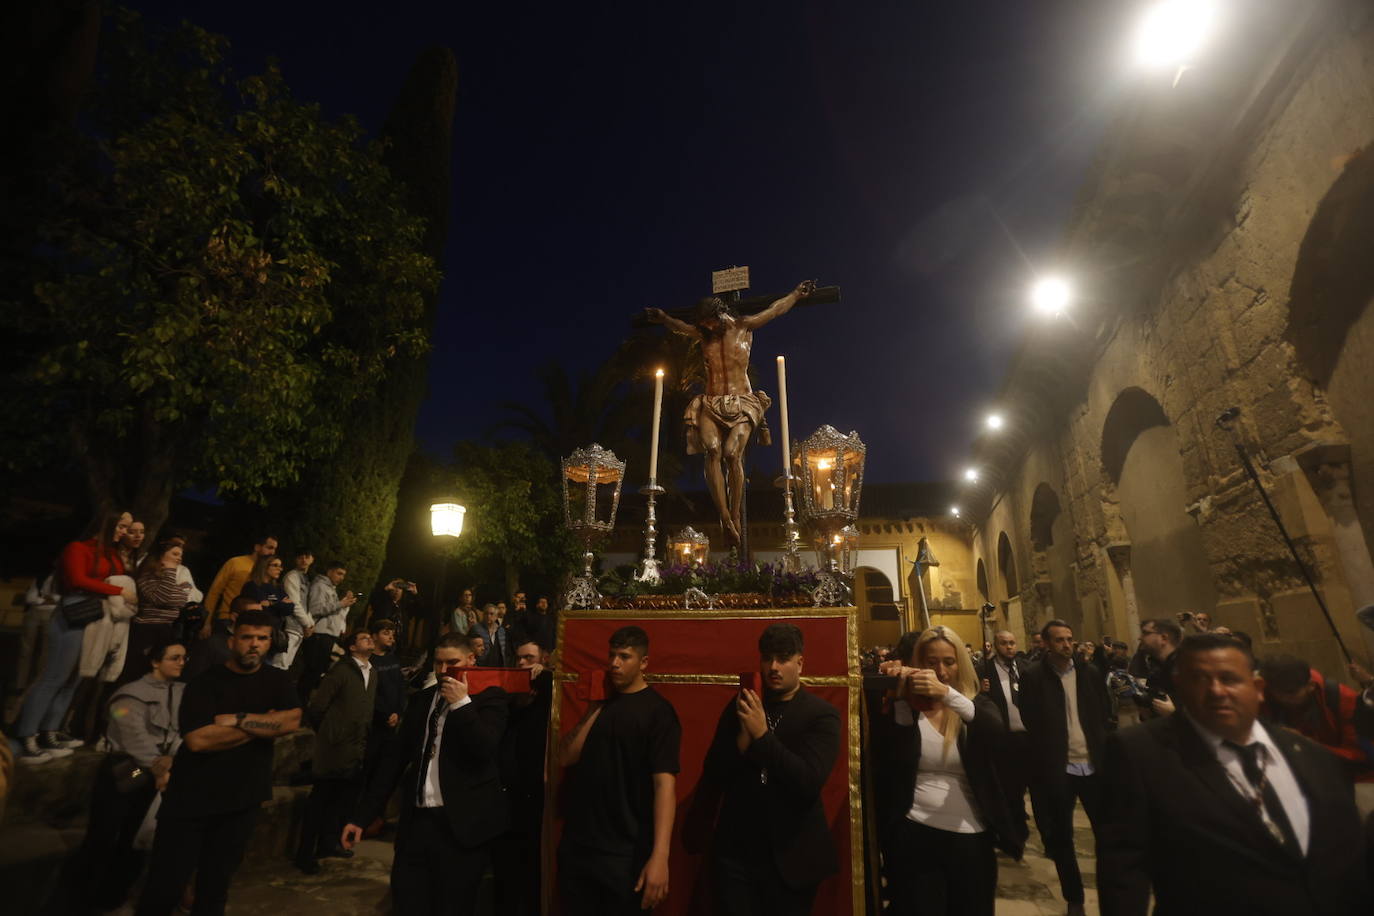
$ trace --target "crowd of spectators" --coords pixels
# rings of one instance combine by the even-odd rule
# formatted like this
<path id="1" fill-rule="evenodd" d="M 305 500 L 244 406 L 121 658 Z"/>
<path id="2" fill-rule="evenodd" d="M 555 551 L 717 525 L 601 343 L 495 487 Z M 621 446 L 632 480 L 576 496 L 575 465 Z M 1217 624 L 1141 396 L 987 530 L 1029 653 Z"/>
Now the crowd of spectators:
<path id="1" fill-rule="evenodd" d="M 197 914 L 221 912 L 262 802 L 271 795 L 273 741 L 308 725 L 315 732 L 309 768 L 292 780 L 311 784 L 294 864 L 307 874 L 319 871 L 321 857 L 352 857 L 339 839 L 366 786 L 396 747 L 409 697 L 436 682 L 426 661 L 457 618 L 486 641 L 476 665 L 544 670 L 558 630 L 546 597 L 527 610 L 523 591 L 505 600 L 475 610 L 472 588 L 453 612 L 424 604 L 414 581 L 392 577 L 372 591 L 344 589 L 348 565 L 332 559 L 318 564 L 308 546 L 280 554 L 277 538 L 264 531 L 245 554 L 226 559 L 203 595 L 184 562 L 187 541 L 173 534 L 145 546 L 146 526 L 126 512 L 107 516 L 62 550 L 53 570 L 28 588 L 17 662 L 6 684 L 6 732 L 19 746 L 12 758 L 6 741 L 4 763 L 6 785 L 13 766 L 37 770 L 86 750 L 97 755 L 85 841 L 66 863 L 51 910 L 70 913 L 129 912 L 164 914 L 181 904 Z M 536 789 L 524 787 L 523 843 L 510 847 L 526 861 L 539 861 L 525 846 L 540 817 L 527 813 Z M 526 899 L 522 881 L 506 883 L 507 892 Z M 547 721 L 547 697 L 533 707 Z M 509 767 L 528 770 L 528 762 L 511 757 Z"/>

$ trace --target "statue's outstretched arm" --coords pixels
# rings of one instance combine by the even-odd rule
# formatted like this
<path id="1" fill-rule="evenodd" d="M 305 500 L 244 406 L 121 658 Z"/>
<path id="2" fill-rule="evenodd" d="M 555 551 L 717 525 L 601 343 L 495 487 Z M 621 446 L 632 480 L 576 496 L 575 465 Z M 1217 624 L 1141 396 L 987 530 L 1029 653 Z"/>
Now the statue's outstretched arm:
<path id="1" fill-rule="evenodd" d="M 646 318 L 653 323 L 661 324 L 676 333 L 693 338 L 701 337 L 699 330 L 694 326 L 669 315 L 661 309 L 650 308 L 645 311 Z"/>
<path id="2" fill-rule="evenodd" d="M 799 300 L 808 297 L 815 289 L 815 281 L 807 280 L 801 282 L 793 291 L 775 301 L 762 311 L 745 317 L 741 321 L 741 325 L 748 329 L 753 330 L 784 314 L 792 308 Z"/>

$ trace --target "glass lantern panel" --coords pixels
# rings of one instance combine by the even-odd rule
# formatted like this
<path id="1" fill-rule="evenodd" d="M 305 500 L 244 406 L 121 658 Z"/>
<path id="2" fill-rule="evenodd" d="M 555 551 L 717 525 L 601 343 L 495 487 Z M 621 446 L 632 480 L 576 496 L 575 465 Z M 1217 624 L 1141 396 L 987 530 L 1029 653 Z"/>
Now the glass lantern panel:
<path id="1" fill-rule="evenodd" d="M 807 452 L 807 460 L 810 467 L 811 483 L 811 498 L 817 510 L 830 510 L 835 508 L 837 493 L 837 463 L 838 455 L 835 449 L 820 449 Z"/>

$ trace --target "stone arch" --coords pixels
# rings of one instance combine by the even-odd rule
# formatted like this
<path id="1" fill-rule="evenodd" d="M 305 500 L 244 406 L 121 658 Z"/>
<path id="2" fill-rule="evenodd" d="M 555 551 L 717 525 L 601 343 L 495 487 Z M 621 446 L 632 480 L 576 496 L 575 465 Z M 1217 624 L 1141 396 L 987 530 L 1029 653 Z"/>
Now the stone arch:
<path id="1" fill-rule="evenodd" d="M 1024 612 L 1033 629 L 1044 621 L 1056 617 L 1067 620 L 1078 630 L 1084 623 L 1078 599 L 1075 577 L 1076 550 L 1071 518 L 1063 512 L 1058 494 L 1050 484 L 1041 482 L 1033 493 L 1029 520 L 1030 540 L 1032 555 L 1032 580 L 1034 587 L 1033 607 Z"/>
<path id="2" fill-rule="evenodd" d="M 1290 292 L 1287 337 L 1292 344 L 1300 371 L 1324 391 L 1332 413 L 1348 435 L 1356 511 L 1367 540 L 1374 535 L 1374 399 L 1370 399 L 1370 366 L 1374 364 L 1374 259 L 1369 256 L 1370 239 L 1374 239 L 1374 146 L 1353 156 L 1321 201 L 1299 247 Z"/>
<path id="3" fill-rule="evenodd" d="M 1158 401 L 1140 388 L 1127 388 L 1119 394 L 1105 420 L 1102 437 L 1104 469 L 1118 497 L 1121 516 L 1131 546 L 1129 559 L 1140 618 L 1171 615 L 1182 610 L 1214 610 L 1216 602 L 1216 591 L 1201 532 L 1194 518 L 1185 511 L 1188 489 L 1177 433 Z"/>
<path id="4" fill-rule="evenodd" d="M 1170 425 L 1168 418 L 1158 401 L 1142 389 L 1133 387 L 1122 390 L 1113 404 L 1104 423 L 1101 445 L 1102 466 L 1112 484 L 1119 484 L 1128 452 L 1142 432 L 1155 427 L 1166 427 Z"/>
<path id="5" fill-rule="evenodd" d="M 1019 596 L 1021 589 L 1018 577 L 1014 553 L 1008 536 L 1004 530 L 999 534 L 997 550 L 998 568 L 1005 591 L 1004 598 L 1009 599 Z"/>
<path id="6" fill-rule="evenodd" d="M 978 590 L 982 598 L 985 602 L 990 600 L 990 591 L 986 567 L 983 559 L 981 557 L 977 559 L 976 568 L 976 582 Z"/>

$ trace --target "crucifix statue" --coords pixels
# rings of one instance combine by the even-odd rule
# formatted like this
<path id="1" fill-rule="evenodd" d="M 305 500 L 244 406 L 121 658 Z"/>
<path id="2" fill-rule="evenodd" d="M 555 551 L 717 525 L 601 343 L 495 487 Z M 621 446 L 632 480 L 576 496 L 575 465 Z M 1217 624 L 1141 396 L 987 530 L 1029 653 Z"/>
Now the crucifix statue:
<path id="1" fill-rule="evenodd" d="M 747 374 L 754 330 L 782 315 L 815 291 L 814 281 L 805 281 L 758 312 L 742 314 L 720 297 L 713 296 L 701 300 L 689 322 L 655 308 L 647 309 L 644 317 L 677 333 L 700 341 L 705 371 L 705 391 L 693 398 L 685 412 L 688 454 L 705 453 L 705 479 L 729 543 L 736 548 L 742 546 L 745 473 L 744 453 L 754 430 L 759 429 L 761 445 L 771 444 L 763 415 L 772 402 L 766 392 L 753 390 Z"/>

